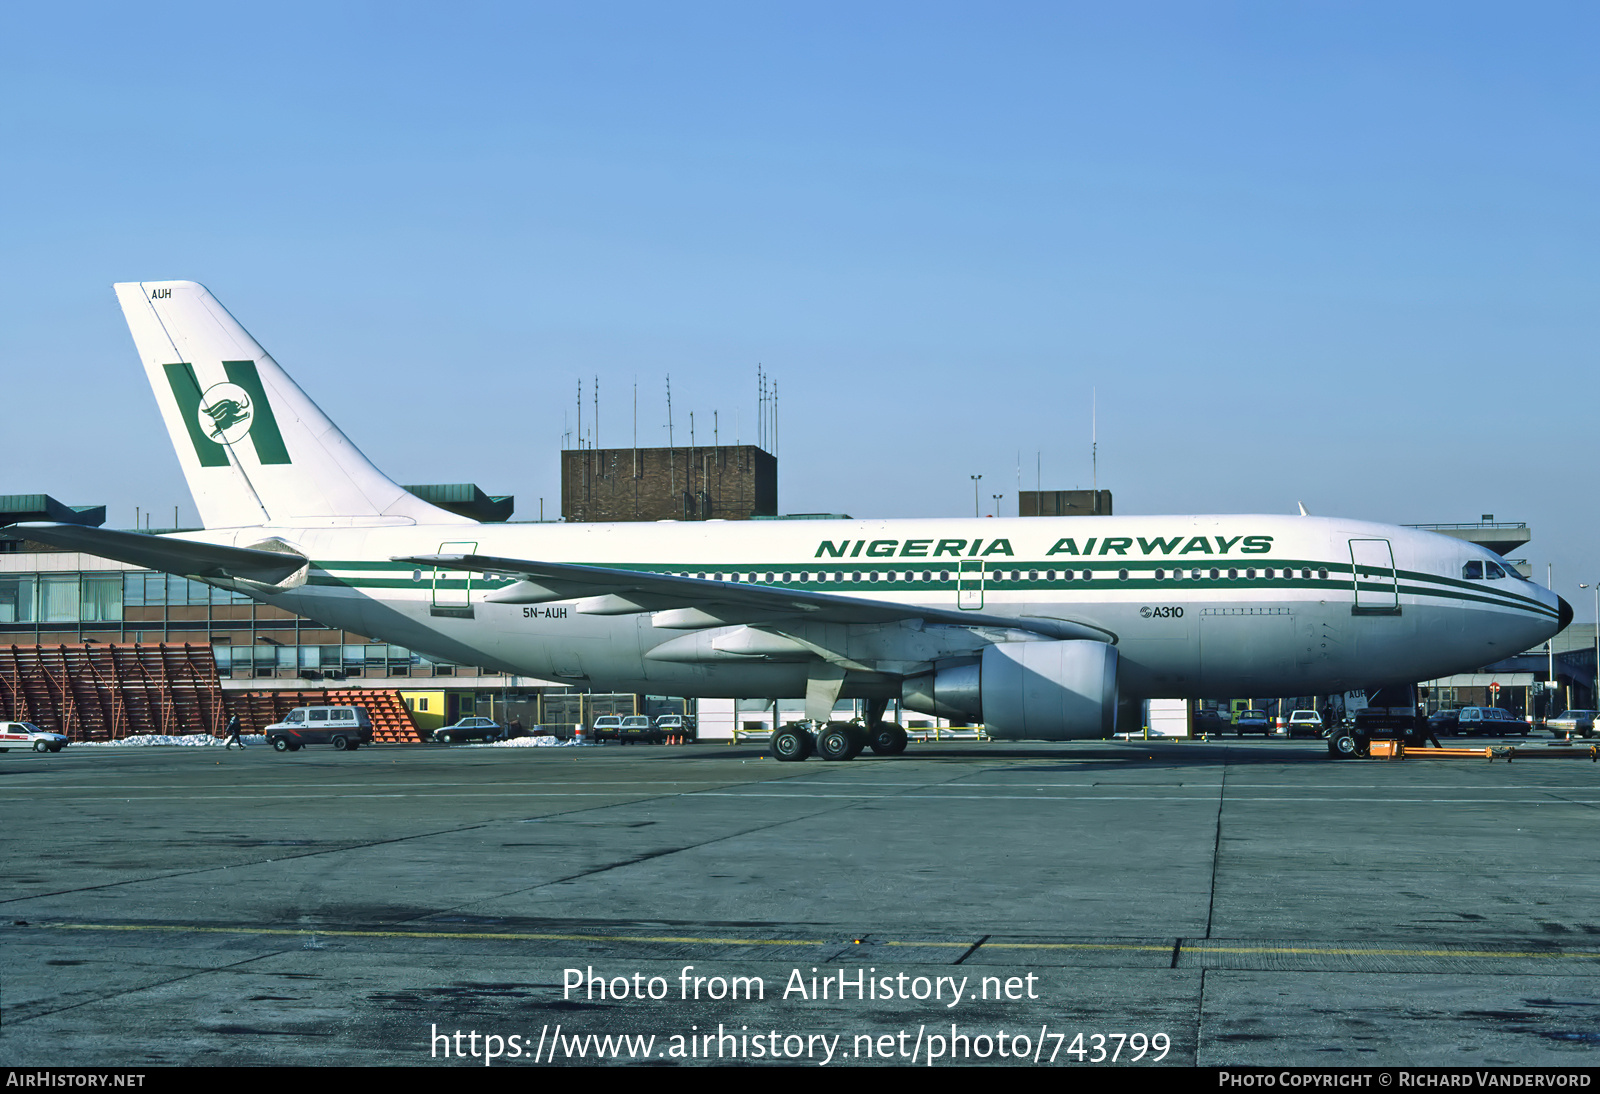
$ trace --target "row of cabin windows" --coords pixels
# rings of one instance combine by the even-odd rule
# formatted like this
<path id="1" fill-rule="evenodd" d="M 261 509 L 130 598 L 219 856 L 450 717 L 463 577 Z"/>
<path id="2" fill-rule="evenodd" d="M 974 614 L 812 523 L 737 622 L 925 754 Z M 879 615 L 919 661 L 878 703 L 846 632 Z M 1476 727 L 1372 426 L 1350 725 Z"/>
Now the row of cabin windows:
<path id="1" fill-rule="evenodd" d="M 826 582 L 933 581 L 948 582 L 952 576 L 951 570 L 916 571 L 818 572 L 815 576 L 818 582 Z M 722 581 L 777 584 L 794 582 L 810 583 L 814 575 L 809 571 L 783 571 L 762 573 L 756 572 L 715 572 L 683 573 L 679 576 Z M 1053 581 L 1093 580 L 1095 571 L 988 570 L 980 572 L 963 572 L 958 576 L 967 580 L 981 576 L 996 580 L 1022 581 L 1025 572 L 1029 581 Z M 1190 571 L 1157 569 L 1153 572 L 1155 580 L 1182 580 L 1186 575 L 1192 580 L 1220 580 L 1225 573 L 1228 580 L 1238 580 L 1242 574 L 1239 569 L 1196 569 Z M 1297 571 L 1286 568 L 1250 568 L 1241 572 L 1246 579 L 1294 579 Z M 1303 569 L 1298 572 L 1300 580 L 1328 579 L 1330 571 Z M 1131 570 L 1121 568 L 1117 575 L 1120 580 L 1130 580 Z"/>

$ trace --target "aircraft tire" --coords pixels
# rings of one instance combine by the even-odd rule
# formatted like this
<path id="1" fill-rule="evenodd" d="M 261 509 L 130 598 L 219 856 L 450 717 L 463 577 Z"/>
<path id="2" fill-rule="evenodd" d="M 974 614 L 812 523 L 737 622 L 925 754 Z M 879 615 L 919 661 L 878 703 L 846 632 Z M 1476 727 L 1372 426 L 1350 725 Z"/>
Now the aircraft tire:
<path id="1" fill-rule="evenodd" d="M 877 724 L 869 741 L 869 746 L 876 755 L 897 755 L 904 752 L 907 746 L 907 736 L 904 728 L 895 723 L 885 721 Z"/>
<path id="2" fill-rule="evenodd" d="M 1335 759 L 1351 759 L 1356 758 L 1360 755 L 1356 738 L 1344 732 L 1338 732 L 1329 738 L 1329 755 Z"/>
<path id="3" fill-rule="evenodd" d="M 851 759 L 860 752 L 860 747 L 849 726 L 833 722 L 817 737 L 817 752 L 824 760 L 839 761 Z"/>
<path id="4" fill-rule="evenodd" d="M 807 759 L 812 751 L 812 743 L 809 735 L 802 730 L 792 729 L 780 729 L 771 739 L 770 750 L 775 759 L 781 762 L 798 762 Z"/>

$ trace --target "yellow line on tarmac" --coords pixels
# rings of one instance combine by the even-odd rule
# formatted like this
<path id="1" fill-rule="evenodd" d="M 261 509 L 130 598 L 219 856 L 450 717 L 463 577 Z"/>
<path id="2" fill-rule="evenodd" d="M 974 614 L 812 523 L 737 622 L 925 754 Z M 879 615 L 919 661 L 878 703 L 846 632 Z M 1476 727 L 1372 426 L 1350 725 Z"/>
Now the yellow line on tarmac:
<path id="1" fill-rule="evenodd" d="M 39 924 L 48 929 L 104 931 L 190 933 L 213 933 L 278 936 L 484 940 L 590 941 L 770 946 L 796 945 L 819 946 L 830 944 L 826 940 L 771 939 L 583 934 L 467 932 L 379 930 L 299 929 L 165 925 L 131 925 L 76 923 Z"/>

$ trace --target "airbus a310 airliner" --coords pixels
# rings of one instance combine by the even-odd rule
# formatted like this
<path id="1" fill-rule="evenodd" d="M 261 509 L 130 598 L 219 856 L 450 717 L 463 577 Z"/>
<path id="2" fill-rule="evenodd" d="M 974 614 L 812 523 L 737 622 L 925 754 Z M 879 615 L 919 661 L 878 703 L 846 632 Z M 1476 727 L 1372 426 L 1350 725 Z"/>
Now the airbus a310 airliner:
<path id="1" fill-rule="evenodd" d="M 902 751 L 905 731 L 882 718 L 892 699 L 913 711 L 983 722 L 995 738 L 1060 740 L 1109 736 L 1121 705 L 1140 699 L 1315 694 L 1428 679 L 1474 668 L 1540 644 L 1568 623 L 1572 608 L 1551 591 L 1524 580 L 1490 551 L 1434 533 L 1355 520 L 1254 515 L 571 524 L 481 524 L 433 506 L 406 491 L 375 468 L 203 286 L 190 281 L 117 284 L 116 292 L 206 530 L 159 536 L 64 525 L 26 525 L 29 538 L 231 588 L 328 625 L 408 647 L 434 658 L 609 690 L 702 697 L 804 697 L 810 725 L 774 734 L 773 752 L 781 761 Z M 866 699 L 866 727 L 828 722 L 838 697 Z"/>

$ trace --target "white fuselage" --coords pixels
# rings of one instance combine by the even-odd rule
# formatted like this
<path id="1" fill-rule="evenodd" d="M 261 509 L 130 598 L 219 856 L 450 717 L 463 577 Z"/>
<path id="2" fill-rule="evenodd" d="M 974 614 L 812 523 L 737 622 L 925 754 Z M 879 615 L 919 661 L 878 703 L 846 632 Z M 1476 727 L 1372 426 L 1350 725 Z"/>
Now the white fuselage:
<path id="1" fill-rule="evenodd" d="M 808 590 L 995 616 L 1056 618 L 1091 624 L 1115 635 L 1124 696 L 1312 695 L 1359 687 L 1418 681 L 1482 666 L 1534 646 L 1559 630 L 1561 605 L 1554 593 L 1514 576 L 1493 580 L 1465 578 L 1465 563 L 1499 557 L 1458 539 L 1396 526 L 1324 517 L 1213 516 L 463 525 L 342 528 L 261 527 L 192 537 L 246 547 L 275 536 L 314 560 L 306 584 L 262 598 L 321 622 L 405 646 L 439 659 L 606 689 L 690 696 L 789 697 L 807 693 L 804 664 L 735 653 L 692 659 L 662 657 L 661 647 L 692 632 L 659 626 L 653 613 L 586 615 L 576 602 L 496 603 L 490 598 L 512 580 L 390 562 L 405 555 L 466 554 L 575 563 Z M 894 634 L 880 636 L 876 652 L 903 673 L 912 661 L 942 656 L 937 626 L 908 644 Z M 867 672 L 846 680 L 844 695 L 892 695 L 896 681 Z"/>

